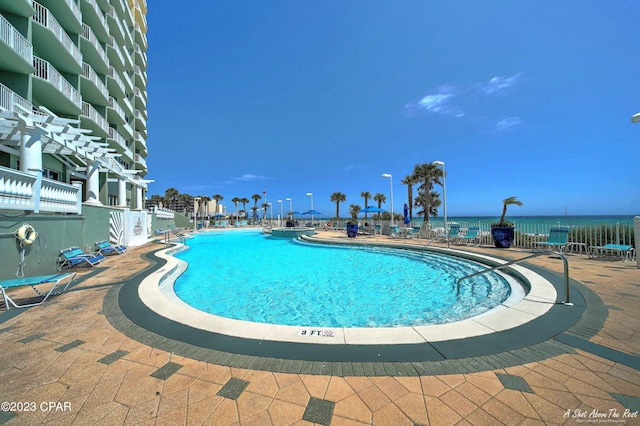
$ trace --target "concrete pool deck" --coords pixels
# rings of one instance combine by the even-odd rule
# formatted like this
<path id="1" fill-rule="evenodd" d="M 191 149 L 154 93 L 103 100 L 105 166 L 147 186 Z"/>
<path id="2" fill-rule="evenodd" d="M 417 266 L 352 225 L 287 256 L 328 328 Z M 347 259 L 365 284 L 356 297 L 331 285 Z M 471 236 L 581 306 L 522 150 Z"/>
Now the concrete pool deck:
<path id="1" fill-rule="evenodd" d="M 126 304 L 127 288 L 137 285 L 147 274 L 160 267 L 150 254 L 163 246 L 151 244 L 133 249 L 126 256 L 110 257 L 104 267 L 80 270 L 78 282 L 67 293 L 38 307 L 0 312 L 0 390 L 4 401 L 36 403 L 36 411 L 0 412 L 0 424 L 74 423 L 151 424 L 483 424 L 572 423 L 594 421 L 603 413 L 610 419 L 632 424 L 640 423 L 635 411 L 640 409 L 640 314 L 637 308 L 640 295 L 640 272 L 632 262 L 611 262 L 577 256 L 569 256 L 573 300 L 581 293 L 585 307 L 574 325 L 539 343 L 500 351 L 499 340 L 491 343 L 492 354 L 421 362 L 358 362 L 306 361 L 236 354 L 208 349 L 211 359 L 202 360 L 205 349 L 167 337 L 161 328 L 155 334 L 122 314 L 120 303 Z M 562 271 L 562 261 L 544 256 L 526 263 L 557 280 Z M 467 251 L 509 259 L 525 257 L 529 252 L 478 247 L 463 247 Z M 324 238 L 346 239 L 342 233 L 321 233 Z M 577 298 L 575 307 L 557 306 L 563 309 L 579 309 Z M 48 402 L 68 403 L 50 408 Z M 465 351 L 463 338 L 458 352 Z M 407 240 L 413 245 L 425 242 Z"/>

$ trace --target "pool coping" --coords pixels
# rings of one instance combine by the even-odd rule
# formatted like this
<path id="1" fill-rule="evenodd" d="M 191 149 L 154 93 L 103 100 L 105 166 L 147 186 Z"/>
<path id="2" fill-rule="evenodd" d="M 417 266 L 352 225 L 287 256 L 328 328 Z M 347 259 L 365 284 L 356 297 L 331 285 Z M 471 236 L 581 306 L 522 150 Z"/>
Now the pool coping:
<path id="1" fill-rule="evenodd" d="M 161 316 L 193 328 L 234 337 L 264 341 L 335 345 L 373 345 L 417 344 L 461 339 L 495 333 L 521 326 L 545 314 L 556 302 L 558 294 L 552 284 L 537 273 L 518 265 L 509 266 L 509 270 L 523 280 L 529 291 L 519 300 L 508 299 L 492 310 L 465 320 L 444 324 L 406 327 L 350 328 L 290 326 L 252 322 L 222 317 L 201 311 L 187 304 L 175 295 L 172 284 L 188 267 L 186 262 L 176 258 L 171 254 L 189 247 L 178 245 L 173 248 L 159 251 L 156 255 L 168 263 L 165 267 L 147 276 L 138 287 L 138 296 L 146 306 Z M 304 235 L 301 239 L 319 244 L 350 245 L 362 245 L 439 253 L 495 266 L 506 262 L 493 257 L 455 250 L 413 246 L 399 243 L 364 243 L 328 241 Z M 518 286 L 511 277 L 502 273 L 512 286 Z"/>

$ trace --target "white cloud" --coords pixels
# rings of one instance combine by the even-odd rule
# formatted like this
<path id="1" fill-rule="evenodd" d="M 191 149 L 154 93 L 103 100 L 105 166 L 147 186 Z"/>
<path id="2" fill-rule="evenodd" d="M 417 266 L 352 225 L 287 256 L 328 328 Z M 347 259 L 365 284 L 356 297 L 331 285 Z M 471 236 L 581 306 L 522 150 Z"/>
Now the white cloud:
<path id="1" fill-rule="evenodd" d="M 346 169 L 343 170 L 347 171 L 350 170 L 355 169 L 355 166 L 354 165 L 350 165 L 344 168 Z"/>
<path id="2" fill-rule="evenodd" d="M 443 115 L 452 115 L 456 117 L 461 117 L 465 115 L 464 110 L 454 103 L 456 96 L 456 92 L 454 87 L 446 85 L 438 87 L 435 91 L 424 96 L 424 97 L 414 104 L 408 104 L 406 107 L 407 111 L 420 110 Z"/>
<path id="3" fill-rule="evenodd" d="M 523 122 L 519 117 L 515 116 L 513 117 L 507 117 L 500 120 L 496 123 L 495 128 L 502 131 L 514 128 L 515 127 L 520 126 Z"/>
<path id="4" fill-rule="evenodd" d="M 227 184 L 231 184 L 239 182 L 249 182 L 261 180 L 267 180 L 269 179 L 263 176 L 251 174 L 243 174 L 242 176 L 238 177 L 233 177 L 224 182 Z"/>
<path id="5" fill-rule="evenodd" d="M 492 78 L 486 83 L 481 86 L 481 90 L 485 93 L 491 95 L 497 95 L 502 94 L 508 89 L 520 82 L 522 73 L 518 73 L 509 77 L 497 76 Z"/>

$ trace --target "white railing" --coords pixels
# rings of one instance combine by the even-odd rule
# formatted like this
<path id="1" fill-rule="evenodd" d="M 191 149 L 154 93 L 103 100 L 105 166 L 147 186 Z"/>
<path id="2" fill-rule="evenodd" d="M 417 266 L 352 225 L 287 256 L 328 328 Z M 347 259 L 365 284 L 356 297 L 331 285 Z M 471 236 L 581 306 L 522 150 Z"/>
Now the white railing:
<path id="1" fill-rule="evenodd" d="M 87 0 L 91 5 L 95 11 L 96 14 L 106 33 L 108 33 L 108 27 L 105 16 L 103 15 L 102 11 L 95 0 Z"/>
<path id="2" fill-rule="evenodd" d="M 141 28 L 139 24 L 136 23 L 135 26 L 135 30 L 139 35 L 141 39 L 142 43 L 143 47 L 144 45 L 145 51 L 148 47 L 147 38 L 145 34 L 146 33 L 143 33 Z"/>
<path id="3" fill-rule="evenodd" d="M 109 137 L 121 146 L 124 150 L 125 156 L 126 154 L 129 158 L 133 158 L 133 154 L 131 150 L 127 145 L 126 139 L 114 128 L 113 127 L 109 127 Z"/>
<path id="4" fill-rule="evenodd" d="M 14 105 L 19 105 L 30 111 L 33 109 L 32 104 L 25 99 L 18 95 L 7 87 L 0 83 L 0 107 L 12 112 L 21 112 L 19 109 L 14 107 Z"/>
<path id="5" fill-rule="evenodd" d="M 82 67 L 83 65 L 83 71 L 82 75 L 86 78 L 93 82 L 100 92 L 107 98 L 109 97 L 107 88 L 105 84 L 100 79 L 97 74 L 89 64 L 83 62 Z"/>
<path id="6" fill-rule="evenodd" d="M 154 215 L 155 214 L 158 219 L 173 220 L 174 218 L 174 211 L 172 210 L 160 207 L 154 206 L 151 211 Z"/>
<path id="7" fill-rule="evenodd" d="M 19 31 L 15 29 L 7 19 L 0 15 L 0 40 L 1 40 L 8 45 L 20 56 L 27 62 L 31 63 L 33 59 L 33 48 L 31 44 Z"/>
<path id="8" fill-rule="evenodd" d="M 64 95 L 80 108 L 82 100 L 80 93 L 48 62 L 38 57 L 34 57 L 35 76 L 47 81 L 50 83 Z"/>
<path id="9" fill-rule="evenodd" d="M 128 115 L 133 115 L 133 107 L 130 100 L 125 95 L 122 100 L 123 105 L 126 107 L 126 111 L 124 111 L 128 113 Z"/>
<path id="10" fill-rule="evenodd" d="M 118 63 L 120 69 L 124 69 L 125 67 L 124 59 L 122 53 L 121 53 L 117 43 L 115 42 L 114 37 L 110 35 L 108 41 L 108 46 L 112 48 L 115 52 L 119 62 Z M 113 64 L 113 61 L 111 61 L 110 64 Z"/>
<path id="11" fill-rule="evenodd" d="M 82 22 L 82 17 L 79 5 L 73 0 L 61 0 L 64 2 L 68 4 L 74 15 L 79 20 L 77 21 Z"/>
<path id="12" fill-rule="evenodd" d="M 143 115 L 139 110 L 136 110 L 135 114 L 135 118 L 139 120 L 143 125 L 143 127 L 147 128 L 146 127 L 146 120 Z"/>
<path id="13" fill-rule="evenodd" d="M 53 180 L 43 178 L 41 174 L 34 175 L 0 166 L 0 209 L 17 210 L 31 210 L 36 213 L 41 212 L 73 213 L 81 214 L 81 185 L 71 185 Z"/>
<path id="14" fill-rule="evenodd" d="M 116 81 L 116 83 L 119 87 L 122 93 L 125 93 L 125 90 L 124 85 L 120 77 L 115 69 L 111 66 L 109 68 L 109 75 L 112 79 Z"/>
<path id="15" fill-rule="evenodd" d="M 139 154 L 137 152 L 135 155 L 134 161 L 142 165 L 146 168 L 147 168 L 147 166 L 146 159 Z"/>
<path id="16" fill-rule="evenodd" d="M 91 43 L 95 48 L 104 63 L 108 65 L 109 63 L 108 57 L 105 51 L 92 29 L 87 25 L 83 23 L 83 30 L 82 37 Z"/>
<path id="17" fill-rule="evenodd" d="M 49 29 L 62 44 L 75 60 L 79 67 L 82 63 L 82 55 L 80 51 L 53 15 L 47 8 L 36 2 L 33 2 L 33 6 L 35 10 L 35 14 L 31 16 L 34 21 Z"/>
<path id="18" fill-rule="evenodd" d="M 105 134 L 109 132 L 109 128 L 107 120 L 90 104 L 86 102 L 82 102 L 82 107 L 83 115 L 89 118 L 97 124 L 100 128 L 104 130 Z"/>
<path id="19" fill-rule="evenodd" d="M 123 80 L 125 81 L 127 90 L 126 92 L 129 93 L 133 93 L 134 86 L 130 77 L 127 70 L 124 70 L 123 74 L 122 72 Z"/>
<path id="20" fill-rule="evenodd" d="M 122 121 L 126 120 L 125 119 L 124 112 L 121 107 L 118 103 L 113 97 L 109 97 L 109 107 L 114 110 L 118 114 Z"/>

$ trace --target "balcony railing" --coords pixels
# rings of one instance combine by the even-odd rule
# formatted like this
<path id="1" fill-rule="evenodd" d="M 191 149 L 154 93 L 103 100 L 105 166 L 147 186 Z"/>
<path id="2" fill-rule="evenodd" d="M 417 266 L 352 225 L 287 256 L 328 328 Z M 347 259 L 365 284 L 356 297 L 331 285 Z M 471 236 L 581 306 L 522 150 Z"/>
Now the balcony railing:
<path id="1" fill-rule="evenodd" d="M 108 27 L 105 16 L 96 1 L 97 0 L 85 0 L 92 6 L 99 21 L 102 25 L 106 33 L 108 33 Z"/>
<path id="2" fill-rule="evenodd" d="M 53 15 L 47 8 L 36 2 L 33 2 L 33 6 L 35 10 L 35 14 L 31 16 L 34 21 L 49 29 L 76 61 L 79 66 L 82 64 L 82 55 L 80 51 Z"/>
<path id="3" fill-rule="evenodd" d="M 8 45 L 21 57 L 28 63 L 32 63 L 33 59 L 33 48 L 31 44 L 23 35 L 18 32 L 4 16 L 0 15 L 0 40 L 1 40 Z"/>
<path id="4" fill-rule="evenodd" d="M 82 102 L 82 107 L 83 115 L 89 118 L 97 124 L 105 133 L 109 133 L 109 129 L 107 121 L 92 105 L 86 102 Z"/>
<path id="5" fill-rule="evenodd" d="M 0 107 L 13 112 L 17 112 L 20 110 L 14 106 L 19 105 L 30 111 L 33 109 L 32 104 L 25 99 L 18 95 L 7 87 L 0 83 Z"/>
<path id="6" fill-rule="evenodd" d="M 109 60 L 104 48 L 103 48 L 93 30 L 87 25 L 83 23 L 83 30 L 82 37 L 89 41 L 95 48 L 101 58 L 105 64 L 109 64 Z"/>
<path id="7" fill-rule="evenodd" d="M 134 160 L 138 163 L 143 165 L 146 169 L 147 166 L 146 159 L 139 154 L 137 153 L 136 152 Z"/>
<path id="8" fill-rule="evenodd" d="M 121 107 L 118 103 L 113 97 L 109 97 L 109 107 L 115 111 L 118 115 L 120 117 L 121 121 L 125 121 L 125 117 L 124 112 Z"/>
<path id="9" fill-rule="evenodd" d="M 81 184 L 70 185 L 62 182 L 43 178 L 41 174 L 34 175 L 0 166 L 0 209 L 15 210 L 30 210 L 36 212 L 66 213 L 81 214 Z"/>
<path id="10" fill-rule="evenodd" d="M 110 65 L 109 70 L 109 76 L 114 80 L 115 80 L 120 90 L 124 95 L 125 91 L 124 85 L 119 75 L 116 70 L 112 67 Z"/>
<path id="11" fill-rule="evenodd" d="M 58 90 L 75 104 L 80 107 L 82 100 L 80 93 L 48 62 L 38 57 L 34 57 L 35 76 L 47 81 L 53 85 Z"/>
<path id="12" fill-rule="evenodd" d="M 108 98 L 108 90 L 106 86 L 98 76 L 90 65 L 86 63 L 83 63 L 83 76 L 93 82 L 98 89 L 104 96 L 106 98 Z"/>

